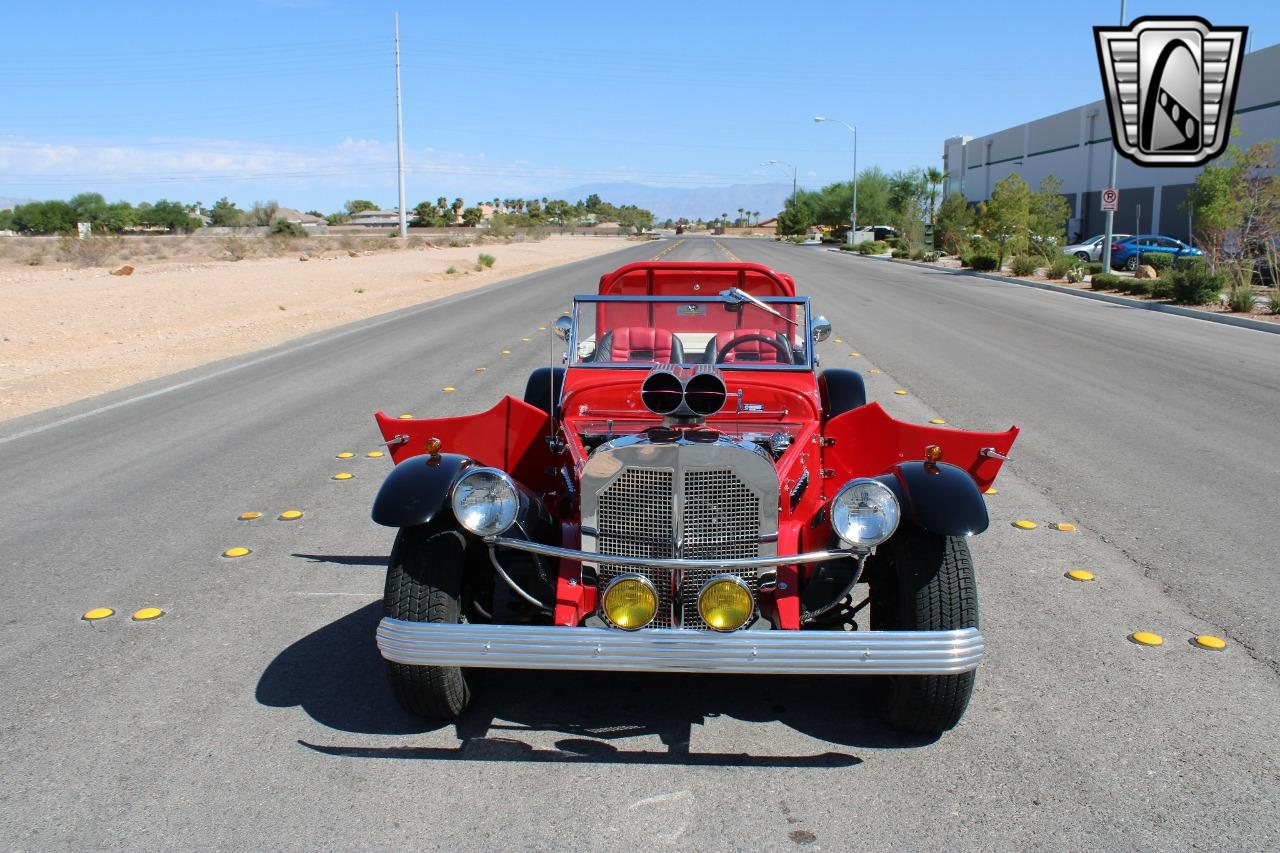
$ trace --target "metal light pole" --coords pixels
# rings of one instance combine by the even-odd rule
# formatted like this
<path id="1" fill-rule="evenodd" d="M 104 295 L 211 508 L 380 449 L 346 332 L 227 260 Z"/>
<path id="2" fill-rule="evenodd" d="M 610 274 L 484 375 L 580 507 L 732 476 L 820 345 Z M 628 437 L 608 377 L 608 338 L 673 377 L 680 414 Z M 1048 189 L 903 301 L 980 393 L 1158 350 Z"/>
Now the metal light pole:
<path id="1" fill-rule="evenodd" d="M 788 166 L 791 170 L 791 175 L 793 183 L 793 190 L 791 196 L 791 203 L 793 207 L 796 202 L 797 187 L 796 182 L 796 177 L 797 171 L 795 166 L 784 161 L 775 160 L 771 160 L 761 164 L 761 166 L 768 166 L 772 165 L 779 166 Z"/>
<path id="2" fill-rule="evenodd" d="M 1107 211 L 1105 219 L 1105 237 L 1100 259 L 1103 264 L 1104 272 L 1111 273 L 1111 255 L 1113 240 L 1114 211 Z M 1110 162 L 1110 174 L 1108 187 L 1115 187 L 1117 164 L 1116 141 L 1113 138 Z M 1124 26 L 1125 12 L 1125 0 L 1121 0 L 1120 9 L 1120 25 Z"/>
<path id="3" fill-rule="evenodd" d="M 853 133 L 853 176 L 852 197 L 851 228 L 847 240 L 847 245 L 853 245 L 857 228 L 857 188 L 858 178 L 857 155 L 857 129 L 855 125 L 851 125 L 840 120 L 818 116 L 813 118 L 815 123 L 834 122 L 842 125 Z"/>
<path id="4" fill-rule="evenodd" d="M 399 236 L 403 239 L 407 237 L 407 218 L 405 190 L 403 141 L 400 77 L 400 59 L 398 25 L 398 14 L 395 14 L 395 59 L 396 95 L 397 151 L 398 173 L 398 198 Z"/>

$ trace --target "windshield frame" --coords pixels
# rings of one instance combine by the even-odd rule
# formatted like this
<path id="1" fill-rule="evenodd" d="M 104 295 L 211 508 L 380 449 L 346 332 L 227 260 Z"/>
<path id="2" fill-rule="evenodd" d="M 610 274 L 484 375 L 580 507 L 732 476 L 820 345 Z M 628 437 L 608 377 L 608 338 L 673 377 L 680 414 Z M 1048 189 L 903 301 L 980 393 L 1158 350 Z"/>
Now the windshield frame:
<path id="1" fill-rule="evenodd" d="M 725 299 L 717 294 L 688 294 L 669 296 L 608 294 L 574 296 L 571 316 L 573 322 L 567 342 L 566 363 L 568 368 L 602 369 L 636 369 L 651 370 L 657 362 L 599 362 L 577 360 L 579 338 L 579 314 L 581 306 L 612 302 L 621 303 L 673 303 L 740 304 L 744 310 L 760 310 L 748 304 Z M 718 370 L 731 371 L 745 370 L 794 372 L 805 371 L 812 372 L 815 368 L 815 342 L 813 336 L 814 317 L 809 296 L 755 296 L 764 304 L 803 305 L 804 317 L 803 327 L 805 336 L 804 361 L 798 364 L 777 364 L 762 362 L 719 363 L 714 365 Z"/>

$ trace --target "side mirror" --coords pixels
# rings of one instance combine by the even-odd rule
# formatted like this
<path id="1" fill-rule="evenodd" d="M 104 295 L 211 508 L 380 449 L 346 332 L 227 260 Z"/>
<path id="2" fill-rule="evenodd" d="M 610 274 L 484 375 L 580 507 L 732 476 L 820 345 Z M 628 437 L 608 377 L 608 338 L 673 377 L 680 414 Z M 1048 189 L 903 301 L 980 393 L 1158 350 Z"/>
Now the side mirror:
<path id="1" fill-rule="evenodd" d="M 554 323 L 554 332 L 563 340 L 568 341 L 573 324 L 572 318 L 568 315 L 561 315 Z"/>
<path id="2" fill-rule="evenodd" d="M 819 315 L 813 319 L 811 329 L 814 342 L 822 342 L 828 339 L 832 331 L 831 323 L 823 316 Z"/>

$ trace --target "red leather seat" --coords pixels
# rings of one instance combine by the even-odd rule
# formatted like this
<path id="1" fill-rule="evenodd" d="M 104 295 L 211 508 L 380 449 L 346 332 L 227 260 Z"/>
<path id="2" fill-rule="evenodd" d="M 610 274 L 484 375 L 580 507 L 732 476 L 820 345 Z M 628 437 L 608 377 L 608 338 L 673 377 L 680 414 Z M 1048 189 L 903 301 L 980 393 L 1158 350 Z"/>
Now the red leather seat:
<path id="1" fill-rule="evenodd" d="M 723 358 L 723 363 L 738 363 L 747 362 L 781 364 L 792 364 L 791 349 L 785 335 L 775 330 L 755 328 L 744 328 L 720 333 L 707 344 L 705 361 L 713 364 L 719 351 L 732 340 L 754 335 L 778 341 L 777 347 L 765 341 L 757 339 L 743 341 L 727 352 Z"/>
<path id="2" fill-rule="evenodd" d="M 629 362 L 680 363 L 685 359 L 680 341 L 668 330 L 650 327 L 631 326 L 627 327 L 617 327 L 605 333 L 600 340 L 592 360 L 596 362 Z"/>

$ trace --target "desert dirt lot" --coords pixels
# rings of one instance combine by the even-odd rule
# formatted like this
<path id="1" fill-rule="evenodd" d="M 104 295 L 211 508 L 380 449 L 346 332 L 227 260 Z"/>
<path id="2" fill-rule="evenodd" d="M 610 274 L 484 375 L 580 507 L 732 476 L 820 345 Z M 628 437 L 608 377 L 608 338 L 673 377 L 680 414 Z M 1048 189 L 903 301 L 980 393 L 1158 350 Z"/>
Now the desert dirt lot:
<path id="1" fill-rule="evenodd" d="M 388 241 L 366 241 L 351 248 L 345 243 L 312 242 L 279 257 L 251 257 L 238 261 L 215 259 L 226 250 L 220 243 L 182 238 L 150 238 L 151 256 L 116 256 L 111 267 L 78 268 L 49 250 L 38 265 L 26 264 L 30 249 L 0 265 L 0 420 L 5 420 L 230 356 L 266 347 L 316 330 L 451 295 L 502 279 L 601 254 L 632 244 L 626 238 L 554 236 L 535 242 L 486 242 L 480 245 L 436 246 L 425 243 L 375 251 L 368 248 Z M 131 276 L 110 274 L 124 263 L 135 267 Z M 482 252 L 496 259 L 490 268 L 477 263 Z"/>

